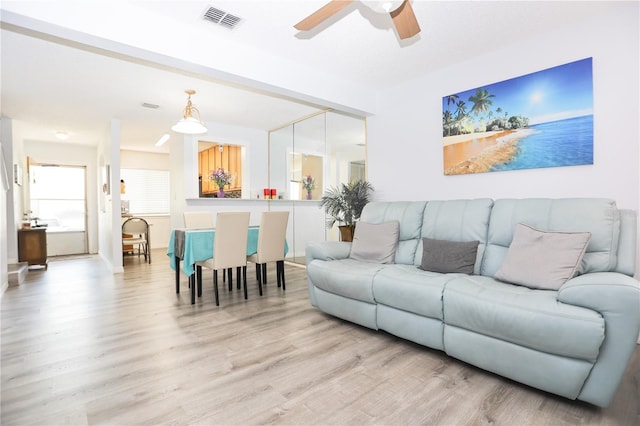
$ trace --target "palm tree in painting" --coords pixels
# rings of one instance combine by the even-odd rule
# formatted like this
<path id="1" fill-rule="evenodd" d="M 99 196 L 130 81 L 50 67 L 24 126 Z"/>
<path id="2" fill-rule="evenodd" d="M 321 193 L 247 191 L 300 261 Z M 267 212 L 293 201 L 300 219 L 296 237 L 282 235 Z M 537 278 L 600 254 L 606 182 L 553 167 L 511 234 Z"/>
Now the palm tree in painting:
<path id="1" fill-rule="evenodd" d="M 447 136 L 451 135 L 452 120 L 452 116 L 451 112 L 447 110 L 443 114 L 443 118 L 444 128 L 445 128 L 447 132 Z"/>
<path id="2" fill-rule="evenodd" d="M 486 113 L 489 109 L 492 104 L 491 98 L 496 96 L 489 93 L 486 89 L 482 88 L 478 88 L 475 95 L 469 97 L 469 101 L 473 102 L 473 107 L 472 105 L 471 112 L 477 116 L 482 113 Z"/>
<path id="3" fill-rule="evenodd" d="M 486 89 L 482 88 L 477 88 L 475 95 L 469 96 L 469 101 L 474 103 L 470 111 L 475 115 L 476 118 L 474 122 L 474 131 L 486 131 L 486 125 L 484 121 L 484 114 L 491 110 L 489 108 L 493 103 L 490 98 L 495 97 L 495 95 L 489 93 Z"/>
<path id="4" fill-rule="evenodd" d="M 464 101 L 460 100 L 456 105 L 457 108 L 455 112 L 455 120 L 458 121 L 462 119 L 467 116 L 466 105 Z"/>
<path id="5" fill-rule="evenodd" d="M 451 104 L 455 105 L 459 97 L 458 95 L 454 94 L 455 95 L 450 95 L 446 97 L 447 103 L 447 110 L 449 110 L 450 103 Z"/>

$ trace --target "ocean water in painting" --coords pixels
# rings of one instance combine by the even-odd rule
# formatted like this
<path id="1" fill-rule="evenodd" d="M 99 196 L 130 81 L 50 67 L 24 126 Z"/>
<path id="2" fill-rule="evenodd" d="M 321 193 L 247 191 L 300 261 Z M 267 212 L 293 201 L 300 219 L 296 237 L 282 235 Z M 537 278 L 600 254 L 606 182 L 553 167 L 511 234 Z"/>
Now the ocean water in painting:
<path id="1" fill-rule="evenodd" d="M 579 117 L 538 124 L 528 127 L 536 132 L 519 141 L 517 154 L 510 162 L 493 166 L 492 171 L 498 171 L 523 169 L 593 164 L 593 115 Z"/>

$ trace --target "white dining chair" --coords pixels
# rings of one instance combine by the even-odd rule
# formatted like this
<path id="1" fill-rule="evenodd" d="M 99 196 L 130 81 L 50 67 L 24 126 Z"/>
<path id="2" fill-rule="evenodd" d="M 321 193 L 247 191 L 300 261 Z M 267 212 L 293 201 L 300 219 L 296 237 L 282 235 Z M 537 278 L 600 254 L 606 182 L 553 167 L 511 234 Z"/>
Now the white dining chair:
<path id="1" fill-rule="evenodd" d="M 259 285 L 260 295 L 262 295 L 262 284 L 267 282 L 267 271 L 266 267 L 268 262 L 276 262 L 276 272 L 278 287 L 282 286 L 283 290 L 286 290 L 284 269 L 285 247 L 286 233 L 289 215 L 289 211 L 262 212 L 258 238 L 257 253 L 247 256 L 247 260 L 256 264 L 256 277 Z"/>
<path id="2" fill-rule="evenodd" d="M 150 239 L 149 224 L 145 219 L 137 217 L 130 217 L 122 224 L 122 241 L 123 249 L 127 246 L 138 247 L 138 258 L 143 252 L 145 261 L 151 262 L 151 254 L 149 249 L 150 243 Z M 123 251 L 123 257 L 124 255 L 124 249 Z"/>
<path id="3" fill-rule="evenodd" d="M 201 286 L 201 268 L 204 267 L 213 270 L 213 280 L 216 306 L 219 306 L 218 279 L 217 270 L 223 270 L 237 268 L 237 279 L 239 283 L 242 275 L 243 277 L 244 293 L 244 298 L 247 299 L 246 265 L 247 261 L 246 255 L 250 212 L 218 212 L 216 218 L 216 224 L 212 258 L 202 261 L 196 262 L 198 281 L 198 287 Z M 231 278 L 231 274 L 229 274 L 229 290 L 232 290 Z M 193 287 L 191 291 L 196 291 Z"/>
<path id="4" fill-rule="evenodd" d="M 213 219 L 211 211 L 186 211 L 183 213 L 185 228 L 192 229 L 202 229 L 213 228 Z"/>

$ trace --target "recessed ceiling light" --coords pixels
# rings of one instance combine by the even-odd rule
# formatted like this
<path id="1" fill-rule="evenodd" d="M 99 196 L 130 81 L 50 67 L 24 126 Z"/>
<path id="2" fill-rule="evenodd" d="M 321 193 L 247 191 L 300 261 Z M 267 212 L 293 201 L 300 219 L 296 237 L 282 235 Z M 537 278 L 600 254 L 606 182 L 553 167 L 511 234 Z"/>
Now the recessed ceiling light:
<path id="1" fill-rule="evenodd" d="M 161 146 L 169 140 L 170 136 L 168 133 L 165 133 L 155 144 L 155 146 Z"/>
<path id="2" fill-rule="evenodd" d="M 61 140 L 67 140 L 69 136 L 70 135 L 66 132 L 58 131 L 55 134 L 56 138 L 60 139 Z"/>

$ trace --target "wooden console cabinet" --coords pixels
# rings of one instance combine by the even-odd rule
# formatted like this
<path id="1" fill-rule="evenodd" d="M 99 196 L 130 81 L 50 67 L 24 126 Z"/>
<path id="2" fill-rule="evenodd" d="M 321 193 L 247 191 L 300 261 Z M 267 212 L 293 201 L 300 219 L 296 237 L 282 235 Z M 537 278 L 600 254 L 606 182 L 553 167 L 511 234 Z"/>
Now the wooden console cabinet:
<path id="1" fill-rule="evenodd" d="M 47 268 L 47 249 L 46 228 L 33 228 L 33 229 L 18 230 L 18 253 L 20 262 L 28 262 L 29 266 L 34 265 L 41 265 Z"/>

